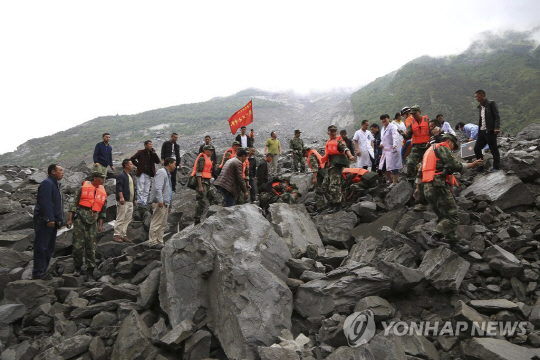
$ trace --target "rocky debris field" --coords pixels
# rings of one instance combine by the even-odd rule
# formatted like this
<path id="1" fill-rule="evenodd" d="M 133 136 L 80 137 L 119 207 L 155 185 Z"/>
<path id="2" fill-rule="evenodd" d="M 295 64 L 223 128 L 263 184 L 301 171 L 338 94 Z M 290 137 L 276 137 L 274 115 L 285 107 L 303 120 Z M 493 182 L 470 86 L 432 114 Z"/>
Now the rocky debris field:
<path id="1" fill-rule="evenodd" d="M 55 253 L 49 269 L 53 281 L 31 280 L 33 231 L 32 214 L 38 184 L 46 177 L 42 170 L 13 166 L 0 167 L 0 351 L 2 360 L 119 359 L 222 359 L 305 360 L 460 359 L 519 360 L 540 358 L 540 128 L 532 125 L 516 136 L 499 139 L 504 171 L 484 175 L 470 170 L 459 177 L 460 187 L 455 191 L 461 223 L 457 231 L 461 242 L 470 246 L 471 252 L 460 256 L 445 248 L 429 249 L 425 243 L 437 221 L 433 211 L 415 212 L 410 201 L 411 188 L 405 181 L 390 190 L 383 184 L 353 196 L 341 212 L 310 216 L 313 200 L 309 174 L 287 174 L 303 195 L 300 205 L 272 204 L 266 214 L 253 203 L 226 209 L 211 205 L 202 224 L 192 226 L 195 192 L 182 187 L 177 191 L 163 250 L 149 249 L 146 244 L 150 215 L 148 211 L 138 211 L 128 233 L 134 244 L 112 242 L 112 224 L 107 224 L 96 245 L 98 264 L 96 281 L 70 275 L 74 269 L 71 253 L 72 231 L 60 230 Z M 425 321 L 474 324 L 491 321 L 501 324 L 489 334 L 468 331 L 448 335 L 400 334 L 397 328 L 389 329 L 385 326 L 397 321 L 409 324 Z M 355 348 L 348 345 L 348 316 L 365 311 L 373 315 L 373 332 L 368 342 Z M 68 169 L 62 184 L 65 208 L 89 170 L 83 165 Z M 109 196 L 108 221 L 115 219 L 114 179 L 107 179 L 106 186 Z M 522 331 L 512 334 L 504 333 L 503 325 L 519 323 Z M 182 184 L 187 178 L 187 170 L 178 177 Z M 193 161 L 195 154 L 187 154 L 185 162 Z M 291 167 L 284 158 L 283 169 Z"/>

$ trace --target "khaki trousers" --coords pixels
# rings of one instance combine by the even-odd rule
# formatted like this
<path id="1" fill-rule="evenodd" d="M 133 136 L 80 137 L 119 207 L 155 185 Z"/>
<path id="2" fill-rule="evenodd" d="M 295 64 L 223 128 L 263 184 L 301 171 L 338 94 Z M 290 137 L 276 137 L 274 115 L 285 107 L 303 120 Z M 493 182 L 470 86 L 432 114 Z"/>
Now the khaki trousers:
<path id="1" fill-rule="evenodd" d="M 153 213 L 149 231 L 149 241 L 150 245 L 163 244 L 163 238 L 165 229 L 167 224 L 168 210 L 168 206 L 163 206 L 161 209 L 156 202 L 152 204 Z"/>
<path id="2" fill-rule="evenodd" d="M 133 210 L 133 202 L 126 202 L 123 206 L 117 201 L 117 211 L 114 232 L 114 236 L 125 237 L 127 230 L 128 226 L 132 220 Z"/>

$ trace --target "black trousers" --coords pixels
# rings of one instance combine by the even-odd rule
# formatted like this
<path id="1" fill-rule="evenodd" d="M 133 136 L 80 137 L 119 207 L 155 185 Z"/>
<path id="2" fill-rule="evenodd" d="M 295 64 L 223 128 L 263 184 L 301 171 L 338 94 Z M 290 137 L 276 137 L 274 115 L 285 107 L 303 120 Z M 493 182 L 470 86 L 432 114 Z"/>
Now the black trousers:
<path id="1" fill-rule="evenodd" d="M 34 219 L 35 240 L 34 241 L 34 256 L 33 277 L 40 277 L 45 274 L 52 256 L 54 252 L 57 232 L 56 228 L 47 227 L 45 220 L 41 219 Z"/>
<path id="2" fill-rule="evenodd" d="M 483 159 L 482 149 L 487 145 L 488 145 L 491 152 L 493 156 L 493 169 L 500 169 L 500 155 L 499 150 L 497 144 L 497 136 L 493 130 L 485 131 L 487 130 L 480 130 L 478 136 L 474 149 L 476 158 L 479 159 Z"/>
<path id="3" fill-rule="evenodd" d="M 176 177 L 178 169 L 177 166 L 171 174 L 171 178 L 172 188 L 173 192 L 176 192 Z"/>

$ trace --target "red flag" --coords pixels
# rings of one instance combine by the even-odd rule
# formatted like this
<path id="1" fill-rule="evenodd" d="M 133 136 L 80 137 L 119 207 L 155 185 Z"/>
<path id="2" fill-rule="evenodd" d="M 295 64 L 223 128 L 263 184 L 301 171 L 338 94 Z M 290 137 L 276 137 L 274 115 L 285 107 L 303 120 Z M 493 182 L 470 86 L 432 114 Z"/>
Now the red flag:
<path id="1" fill-rule="evenodd" d="M 246 126 L 253 122 L 252 99 L 247 104 L 247 105 L 242 108 L 233 114 L 228 120 L 232 134 L 235 135 L 239 127 Z"/>

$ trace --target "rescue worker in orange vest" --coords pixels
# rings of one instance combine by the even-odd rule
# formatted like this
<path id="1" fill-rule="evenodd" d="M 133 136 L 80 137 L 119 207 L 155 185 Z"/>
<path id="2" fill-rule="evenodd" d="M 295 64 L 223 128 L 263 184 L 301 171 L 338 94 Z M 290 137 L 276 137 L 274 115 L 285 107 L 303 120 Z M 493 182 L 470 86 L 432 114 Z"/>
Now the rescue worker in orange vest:
<path id="1" fill-rule="evenodd" d="M 411 139 L 412 147 L 407 160 L 407 179 L 413 184 L 416 174 L 417 165 L 422 161 L 422 158 L 429 144 L 430 138 L 431 138 L 430 133 L 429 121 L 427 116 L 422 116 L 420 106 L 416 105 L 411 108 L 411 112 L 413 119 L 412 123 L 407 127 L 407 131 L 406 133 L 401 130 L 399 132 L 405 140 Z"/>
<path id="2" fill-rule="evenodd" d="M 197 182 L 196 193 L 197 191 L 196 199 L 196 203 L 194 219 L 195 225 L 199 224 L 206 205 L 204 200 L 207 199 L 211 205 L 220 203 L 220 198 L 210 182 L 212 175 L 213 163 L 211 158 L 215 148 L 211 145 L 204 145 L 202 154 L 201 152 L 195 161 L 191 175 L 196 177 Z"/>
<path id="3" fill-rule="evenodd" d="M 342 192 L 341 194 L 342 172 L 343 168 L 348 167 L 354 158 L 342 138 L 337 136 L 337 127 L 333 125 L 328 127 L 329 139 L 326 144 L 325 149 L 325 154 L 322 159 L 328 172 L 323 182 L 322 186 L 329 200 L 329 208 L 328 213 L 334 213 L 341 210 Z"/>
<path id="4" fill-rule="evenodd" d="M 267 210 L 270 204 L 277 203 L 286 203 L 291 205 L 295 204 L 297 200 L 301 195 L 298 190 L 296 185 L 290 183 L 286 180 L 282 180 L 278 178 L 274 178 L 274 179 L 266 184 L 261 188 L 261 192 L 259 198 L 259 205 L 262 209 Z"/>
<path id="5" fill-rule="evenodd" d="M 304 155 L 307 159 L 307 163 L 311 173 L 313 174 L 313 179 L 312 183 L 314 187 L 315 211 L 321 211 L 324 207 L 326 202 L 325 197 L 325 193 L 322 187 L 323 182 L 327 172 L 325 168 L 325 163 L 322 162 L 322 157 L 316 149 L 312 149 L 308 147 L 304 147 Z"/>
<path id="6" fill-rule="evenodd" d="M 100 172 L 93 172 L 93 181 L 84 181 L 81 188 L 76 193 L 74 199 L 69 209 L 69 218 L 67 222 L 68 227 L 73 226 L 73 256 L 75 268 L 74 275 L 80 277 L 85 256 L 86 260 L 86 280 L 93 279 L 96 264 L 95 257 L 95 245 L 97 236 L 102 230 L 103 222 L 106 217 L 106 206 L 107 194 L 103 185 L 104 181 L 104 175 Z"/>
<path id="7" fill-rule="evenodd" d="M 413 197 L 418 198 L 420 194 L 421 188 L 420 184 L 423 184 L 424 197 L 438 217 L 438 223 L 436 228 L 426 244 L 431 247 L 445 246 L 458 253 L 469 252 L 469 247 L 464 245 L 459 244 L 456 235 L 456 230 L 459 223 L 459 218 L 457 205 L 452 192 L 452 187 L 458 184 L 453 174 L 455 172 L 461 172 L 467 168 L 477 168 L 483 165 L 483 160 L 477 160 L 472 163 L 461 163 L 452 156 L 452 151 L 459 149 L 459 143 L 456 137 L 451 134 L 444 134 L 441 143 L 434 144 L 428 148 L 424 155 L 417 179 L 417 186 Z"/>
<path id="8" fill-rule="evenodd" d="M 231 146 L 225 153 L 223 157 L 220 165 L 219 168 L 223 168 L 223 167 L 228 160 L 231 159 L 236 156 L 236 154 L 241 145 L 238 141 L 234 141 Z"/>

